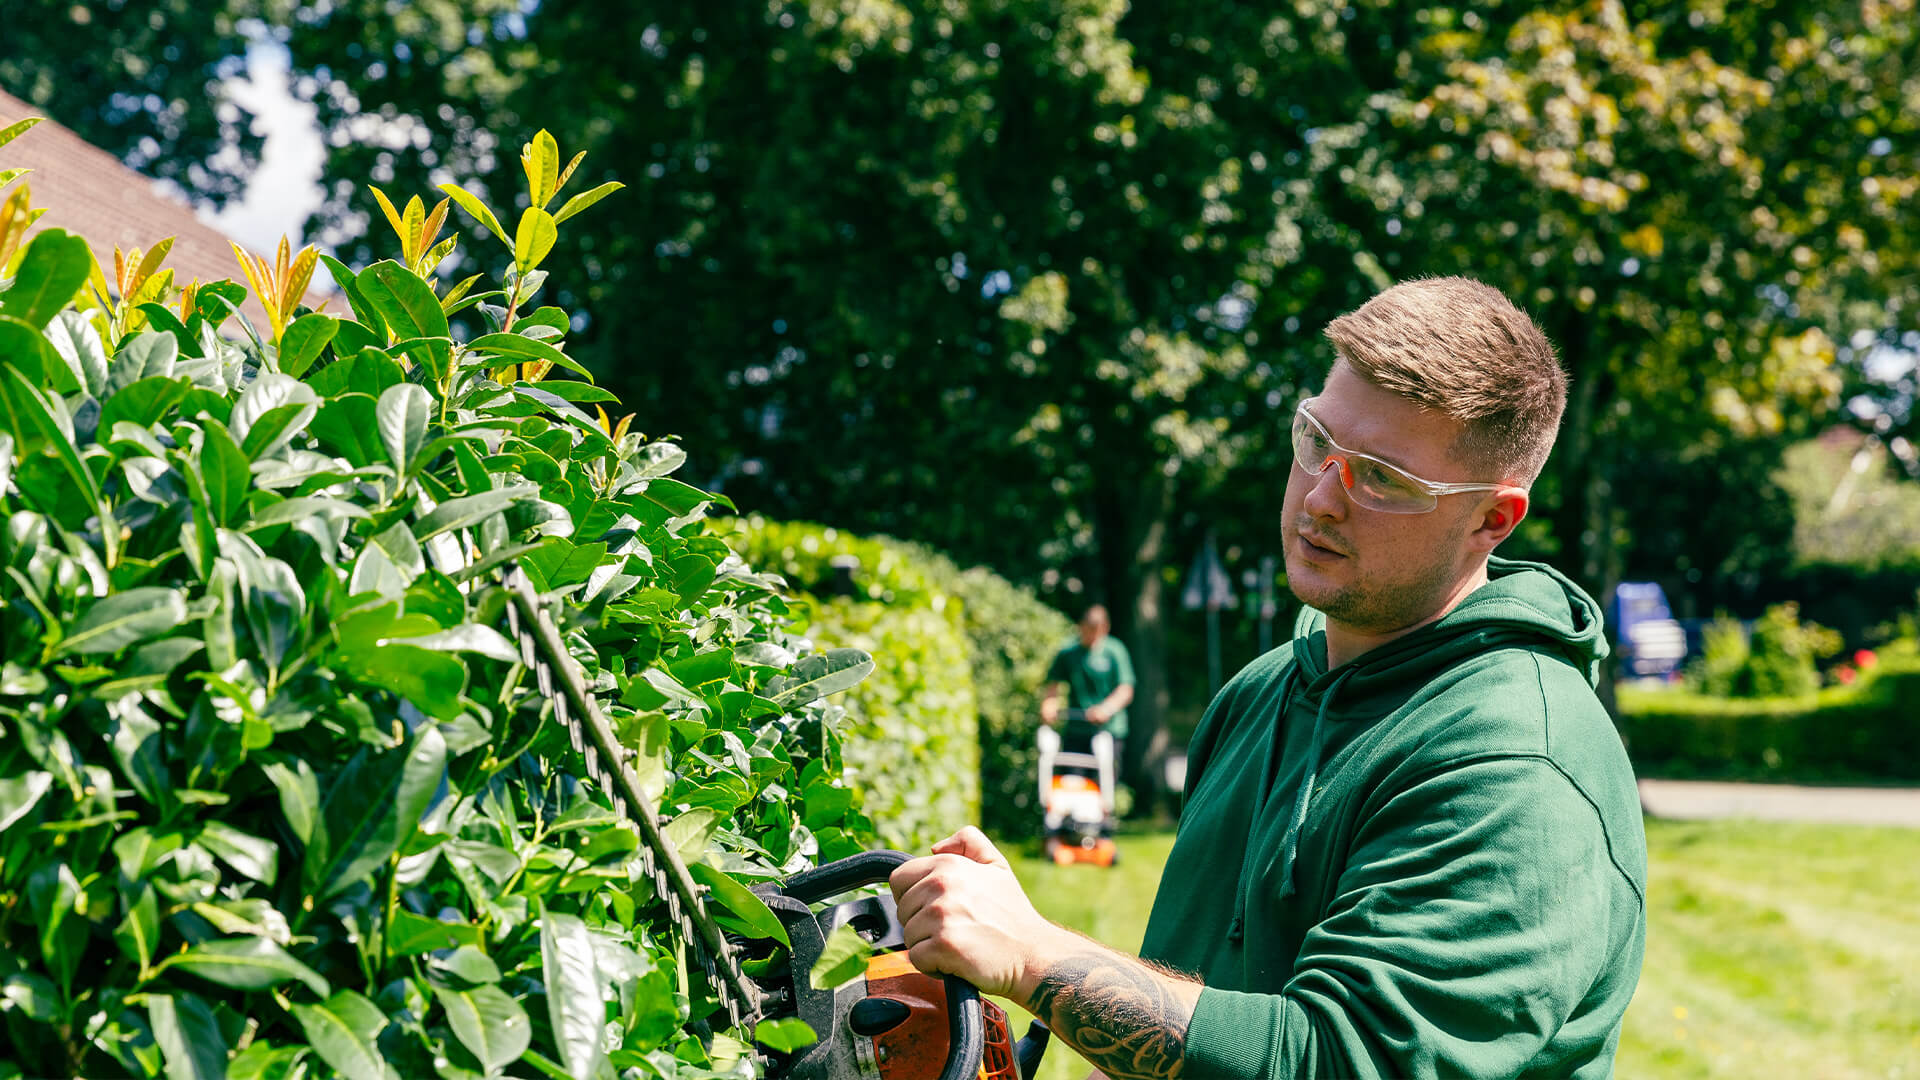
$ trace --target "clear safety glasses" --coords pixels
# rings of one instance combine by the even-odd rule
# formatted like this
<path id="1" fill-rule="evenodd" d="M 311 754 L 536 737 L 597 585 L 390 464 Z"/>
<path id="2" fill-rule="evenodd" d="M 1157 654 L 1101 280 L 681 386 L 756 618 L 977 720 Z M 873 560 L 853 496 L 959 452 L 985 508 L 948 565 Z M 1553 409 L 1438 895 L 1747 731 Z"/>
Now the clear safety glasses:
<path id="1" fill-rule="evenodd" d="M 1503 485 L 1431 482 L 1414 476 L 1382 459 L 1341 447 L 1308 409 L 1314 399 L 1305 399 L 1297 408 L 1292 427 L 1292 444 L 1296 464 L 1310 475 L 1318 476 L 1331 466 L 1339 466 L 1338 476 L 1356 504 L 1382 513 L 1417 514 L 1433 511 L 1441 494 L 1500 490 Z"/>

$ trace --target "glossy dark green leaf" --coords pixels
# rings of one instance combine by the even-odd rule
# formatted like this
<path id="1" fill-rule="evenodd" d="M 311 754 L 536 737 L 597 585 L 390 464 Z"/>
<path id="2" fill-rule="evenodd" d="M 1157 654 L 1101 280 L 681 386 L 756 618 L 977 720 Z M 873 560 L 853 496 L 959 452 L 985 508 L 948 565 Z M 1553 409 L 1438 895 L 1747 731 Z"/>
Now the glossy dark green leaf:
<path id="1" fill-rule="evenodd" d="M 438 298 L 426 282 L 396 262 L 389 260 L 376 263 L 361 272 L 357 280 L 362 294 L 378 311 L 397 338 L 444 338 L 449 336 L 449 324 Z"/>
<path id="2" fill-rule="evenodd" d="M 116 593 L 91 605 L 53 652 L 54 657 L 113 653 L 145 640 L 165 634 L 184 625 L 188 616 L 184 595 L 177 589 L 147 586 Z"/>
<path id="3" fill-rule="evenodd" d="M 227 1042 L 211 1009 L 197 996 L 187 993 L 173 995 L 149 994 L 146 999 L 148 1019 L 164 1060 L 168 1080 L 224 1080 L 229 1050 Z"/>
<path id="4" fill-rule="evenodd" d="M 227 1065 L 227 1080 L 300 1080 L 305 1074 L 304 1069 L 296 1073 L 302 1058 L 309 1052 L 305 1046 L 276 1046 L 264 1039 L 257 1039 L 233 1057 Z"/>
<path id="5" fill-rule="evenodd" d="M 465 666 L 452 655 L 400 642 L 392 642 L 378 647 L 344 651 L 333 661 L 337 669 L 360 683 L 384 689 L 406 699 L 428 715 L 443 720 L 452 720 L 461 710 L 459 698 L 465 687 L 467 674 Z"/>
<path id="6" fill-rule="evenodd" d="M 497 363 L 514 363 L 526 361 L 544 361 L 577 374 L 591 383 L 591 373 L 583 366 L 552 345 L 546 342 L 515 333 L 492 333 L 475 338 L 467 347 L 480 355 L 495 358 Z M 549 391 L 563 400 L 576 400 L 559 391 Z M 536 385 L 538 389 L 549 390 L 549 384 L 543 382 Z"/>
<path id="7" fill-rule="evenodd" d="M 209 420 L 203 424 L 203 442 L 197 463 L 205 486 L 209 511 L 215 524 L 222 527 L 233 521 L 243 505 L 250 486 L 250 461 L 223 423 Z"/>
<path id="8" fill-rule="evenodd" d="M 369 511 L 354 503 L 338 498 L 319 496 L 307 496 L 288 499 L 267 505 L 251 516 L 244 524 L 244 531 L 251 532 L 275 526 L 293 523 L 309 517 L 336 517 L 354 520 L 365 520 L 371 516 Z"/>
<path id="9" fill-rule="evenodd" d="M 128 422 L 147 429 L 157 423 L 184 400 L 192 384 L 183 378 L 157 377 L 139 379 L 123 387 L 102 407 L 100 430 L 111 432 L 117 423 Z"/>
<path id="10" fill-rule="evenodd" d="M 489 1073 L 495 1073 L 518 1060 L 531 1044 L 531 1023 L 523 1007 L 496 985 L 484 984 L 463 989 L 434 987 L 432 991 L 446 1013 L 449 1026 L 462 1045 L 466 1047 Z"/>
<path id="11" fill-rule="evenodd" d="M 298 980 L 311 989 L 316 996 L 325 997 L 331 992 L 327 980 L 286 952 L 281 946 L 263 937 L 212 939 L 192 946 L 185 951 L 170 955 L 157 966 L 158 971 L 179 970 L 230 988 L 246 990 L 263 990 L 291 980 Z"/>
<path id="12" fill-rule="evenodd" d="M 365 348 L 310 374 L 306 381 L 323 397 L 333 398 L 345 393 L 364 393 L 376 399 L 388 389 L 405 381 L 406 373 L 398 362 L 378 348 Z M 344 338 L 360 324 L 344 324 L 335 339 L 336 349 L 344 348 Z"/>
<path id="13" fill-rule="evenodd" d="M 606 1065 L 604 1037 L 607 984 L 598 968 L 590 930 L 578 917 L 548 909 L 540 913 L 540 941 L 549 1017 L 554 1040 L 568 1073 L 576 1077 L 597 1077 Z"/>
<path id="14" fill-rule="evenodd" d="M 173 378 L 179 355 L 178 341 L 173 334 L 155 331 L 145 331 L 123 339 L 111 362 L 104 367 L 105 385 L 101 400 L 108 400 L 132 384 L 150 378 Z M 72 332 L 77 346 L 84 348 L 86 343 L 81 340 L 94 329 L 88 321 L 84 330 L 76 329 Z M 65 321 L 77 312 L 62 313 L 61 321 Z M 96 333 L 91 345 L 99 346 Z"/>
<path id="15" fill-rule="evenodd" d="M 529 497 L 530 489 L 514 488 L 494 490 L 447 500 L 413 524 L 412 533 L 418 541 L 423 542 L 443 533 L 476 526 L 488 518 L 500 513 L 514 503 Z"/>
<path id="16" fill-rule="evenodd" d="M 424 444 L 433 400 L 425 389 L 415 384 L 404 383 L 388 388 L 377 400 L 375 413 L 376 425 L 381 444 L 385 449 L 388 461 L 400 476 L 408 475 L 409 465 Z"/>
<path id="17" fill-rule="evenodd" d="M 148 373 L 144 369 L 151 366 L 155 375 L 170 375 L 177 348 L 170 335 L 146 333 L 133 335 L 121 342 L 121 353 L 110 364 L 99 331 L 89 313 L 70 309 L 59 313 L 46 327 L 46 339 L 80 388 L 103 402 L 124 385 Z M 122 367 L 128 369 L 125 376 L 119 375 Z M 165 338 L 165 345 L 158 342 L 155 338 Z M 122 365 L 121 356 L 128 357 Z M 73 392 L 62 386 L 63 392 Z"/>
<path id="18" fill-rule="evenodd" d="M 305 374 L 336 334 L 340 325 L 339 320 L 322 313 L 312 313 L 296 319 L 284 330 L 279 346 L 278 363 L 280 370 L 286 374 L 297 378 Z"/>
<path id="19" fill-rule="evenodd" d="M 445 774 L 445 741 L 434 726 L 423 726 L 409 744 L 397 750 L 379 753 L 363 748 L 327 785 L 324 819 L 331 850 L 315 861 L 316 850 L 310 848 L 305 878 L 313 895 L 325 900 L 368 875 L 385 862 L 415 830 Z"/>
<path id="20" fill-rule="evenodd" d="M 790 948 L 791 944 L 784 926 L 762 900 L 744 885 L 723 871 L 708 863 L 699 863 L 688 868 L 695 881 L 708 887 L 712 899 L 734 915 L 750 937 L 771 938 Z"/>
<path id="21" fill-rule="evenodd" d="M 537 384 L 537 388 L 576 405 L 606 402 L 618 402 L 618 397 L 611 392 L 593 384 L 579 381 L 547 378 Z"/>
<path id="22" fill-rule="evenodd" d="M 479 927 L 466 923 L 451 923 L 418 915 L 405 910 L 397 910 L 387 929 L 386 948 L 391 955 L 412 955 L 463 946 L 482 947 L 485 943 L 485 932 Z"/>
<path id="23" fill-rule="evenodd" d="M 341 990 L 317 1005 L 294 1004 L 291 1010 L 314 1049 L 322 1059 L 346 1080 L 389 1080 L 396 1075 L 382 1056 L 377 1039 L 387 1023 L 387 1016 L 363 995 L 351 990 Z"/>
<path id="24" fill-rule="evenodd" d="M 311 432 L 322 447 L 359 467 L 385 462 L 387 458 L 380 435 L 377 405 L 374 397 L 363 393 L 345 392 L 324 405 L 310 425 Z"/>
<path id="25" fill-rule="evenodd" d="M 74 296 L 85 282 L 93 263 L 93 258 L 85 240 L 62 229 L 46 228 L 37 233 L 27 246 L 9 288 L 0 294 L 0 314 L 14 317 L 36 328 L 44 328 Z"/>
<path id="26" fill-rule="evenodd" d="M 67 476 L 89 506 L 97 506 L 101 503 L 99 487 L 92 473 L 82 462 L 76 449 L 70 422 L 63 425 L 52 410 L 53 404 L 25 379 L 21 372 L 8 362 L 0 362 L 0 426 L 15 436 L 17 453 L 41 440 L 51 449 Z"/>
<path id="27" fill-rule="evenodd" d="M 277 879 L 278 857 L 278 845 L 244 832 L 222 821 L 208 821 L 203 826 L 198 838 L 200 845 L 237 871 L 247 877 L 270 886 Z"/>
<path id="28" fill-rule="evenodd" d="M 160 918 L 156 891 L 145 881 L 122 885 L 123 897 L 127 897 L 125 914 L 114 930 L 115 943 L 144 972 L 152 961 L 159 937 Z"/>
<path id="29" fill-rule="evenodd" d="M 4 831 L 29 813 L 51 787 L 54 779 L 51 773 L 43 770 L 31 770 L 0 779 L 0 831 Z"/>
<path id="30" fill-rule="evenodd" d="M 292 376 L 265 371 L 252 382 L 236 401 L 228 423 L 233 435 L 250 461 L 259 459 L 282 446 L 311 422 L 321 401 L 311 387 Z"/>
<path id="31" fill-rule="evenodd" d="M 170 802 L 172 785 L 166 761 L 161 724 L 151 715 L 139 697 L 130 695 L 109 698 L 108 712 L 113 721 L 109 744 L 115 763 L 138 795 L 149 803 L 164 806 Z"/>
<path id="32" fill-rule="evenodd" d="M 27 899 L 45 967 L 65 994 L 72 983 L 88 938 L 89 924 L 85 915 L 77 907 L 85 893 L 66 862 L 46 862 L 31 874 L 27 884 Z"/>
<path id="33" fill-rule="evenodd" d="M 261 769 L 278 792 L 281 811 L 289 827 L 302 844 L 311 844 L 316 825 L 323 820 L 317 780 L 311 767 L 305 759 L 295 757 L 264 764 Z"/>

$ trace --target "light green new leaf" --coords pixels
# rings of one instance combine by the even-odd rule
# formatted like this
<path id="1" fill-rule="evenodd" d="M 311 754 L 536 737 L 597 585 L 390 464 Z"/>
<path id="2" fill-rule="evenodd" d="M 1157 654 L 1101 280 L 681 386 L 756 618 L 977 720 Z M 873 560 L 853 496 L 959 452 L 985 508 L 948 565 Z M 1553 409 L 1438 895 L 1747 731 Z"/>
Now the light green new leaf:
<path id="1" fill-rule="evenodd" d="M 625 185 L 616 181 L 611 181 L 569 198 L 554 216 L 556 225 L 565 221 L 619 190 L 623 189 Z"/>
<path id="2" fill-rule="evenodd" d="M 4 146 L 34 126 L 41 122 L 43 118 L 35 116 L 26 118 L 13 123 L 0 130 L 0 146 Z"/>
<path id="3" fill-rule="evenodd" d="M 496 1073 L 520 1058 L 532 1044 L 530 1019 L 521 1005 L 496 985 L 483 984 L 466 989 L 434 988 L 434 995 L 446 1012 L 449 1026 L 455 1035 L 489 1073 Z"/>
<path id="4" fill-rule="evenodd" d="M 778 690 L 769 696 L 784 708 L 793 709 L 856 685 L 874 670 L 874 660 L 862 650 L 842 648 L 807 657 L 794 666 L 790 675 L 778 681 Z"/>
<path id="5" fill-rule="evenodd" d="M 449 183 L 439 184 L 439 190 L 451 197 L 456 204 L 477 220 L 505 244 L 512 246 L 512 241 L 507 235 L 496 216 L 480 199 L 456 185 Z"/>
<path id="6" fill-rule="evenodd" d="M 559 154 L 556 141 L 550 133 L 542 129 L 524 146 L 522 164 L 528 178 L 531 206 L 544 210 L 558 188 Z"/>
<path id="7" fill-rule="evenodd" d="M 552 215 L 537 207 L 530 207 L 522 214 L 514 243 L 516 267 L 523 276 L 535 269 L 551 250 L 557 238 L 557 230 Z"/>
<path id="8" fill-rule="evenodd" d="M 851 924 L 838 927 L 828 936 L 821 953 L 809 973 L 810 984 L 814 989 L 823 990 L 836 988 L 865 973 L 869 960 L 874 954 L 874 949 Z"/>
<path id="9" fill-rule="evenodd" d="M 116 593 L 94 604 L 55 649 L 52 655 L 56 658 L 76 654 L 87 655 L 116 652 L 128 646 L 168 632 L 184 624 L 187 618 L 187 608 L 183 594 L 179 590 L 148 585 Z"/>
<path id="10" fill-rule="evenodd" d="M 264 990 L 296 978 L 323 999 L 331 992 L 327 980 L 289 954 L 279 945 L 264 937 L 210 940 L 195 945 L 185 951 L 168 956 L 154 970 L 179 969 L 223 986 L 245 990 Z"/>
<path id="11" fill-rule="evenodd" d="M 313 1047 L 322 1059 L 346 1080 L 389 1080 L 396 1075 L 386 1063 L 377 1044 L 378 1036 L 387 1024 L 387 1018 L 375 1004 L 357 992 L 343 989 L 318 1005 L 293 1004 L 292 1011 Z"/>
<path id="12" fill-rule="evenodd" d="M 211 1010 L 198 996 L 190 994 L 169 995 L 151 994 L 146 997 L 148 1019 L 165 1064 L 168 1080 L 224 1080 L 229 1047 Z"/>
<path id="13" fill-rule="evenodd" d="M 553 1036 L 568 1074 L 582 1078 L 598 1076 L 607 1063 L 604 1043 L 606 983 L 598 969 L 591 933 L 579 917 L 542 908 L 540 917 L 544 981 Z"/>
<path id="14" fill-rule="evenodd" d="M 818 1036 L 806 1022 L 796 1017 L 784 1018 L 760 1021 L 755 1030 L 755 1041 L 777 1052 L 789 1053 L 818 1043 Z"/>

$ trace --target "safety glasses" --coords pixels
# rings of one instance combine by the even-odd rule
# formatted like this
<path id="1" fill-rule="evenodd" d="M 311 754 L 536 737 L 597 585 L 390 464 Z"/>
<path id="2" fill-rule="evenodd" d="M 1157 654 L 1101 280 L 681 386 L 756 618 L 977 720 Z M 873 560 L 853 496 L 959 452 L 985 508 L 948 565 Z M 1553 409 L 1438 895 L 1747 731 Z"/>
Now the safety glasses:
<path id="1" fill-rule="evenodd" d="M 1318 476 L 1331 466 L 1339 466 L 1338 476 L 1356 504 L 1375 511 L 1398 514 L 1419 514 L 1435 510 L 1440 495 L 1456 493 L 1500 490 L 1504 485 L 1431 482 L 1417 477 L 1381 459 L 1341 447 L 1308 409 L 1314 399 L 1305 399 L 1297 408 L 1292 427 L 1292 444 L 1296 464 L 1309 475 Z"/>

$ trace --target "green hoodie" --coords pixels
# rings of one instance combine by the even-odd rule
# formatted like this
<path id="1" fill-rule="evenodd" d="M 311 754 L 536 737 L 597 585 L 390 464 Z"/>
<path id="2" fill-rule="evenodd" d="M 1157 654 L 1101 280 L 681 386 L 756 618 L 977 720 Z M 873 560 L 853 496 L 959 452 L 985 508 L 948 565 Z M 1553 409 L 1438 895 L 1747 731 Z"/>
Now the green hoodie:
<path id="1" fill-rule="evenodd" d="M 1493 559 L 1489 582 L 1443 618 L 1328 671 L 1323 615 L 1304 611 L 1293 642 L 1255 661 L 1222 689 L 1189 745 L 1189 797 L 1146 932 L 1142 956 L 1205 981 L 1187 1036 L 1185 1078 L 1609 1077 L 1623 1013 L 1638 980 L 1645 943 L 1645 841 L 1634 779 L 1620 740 L 1592 690 L 1605 649 L 1598 606 L 1577 587 L 1545 566 Z"/>

